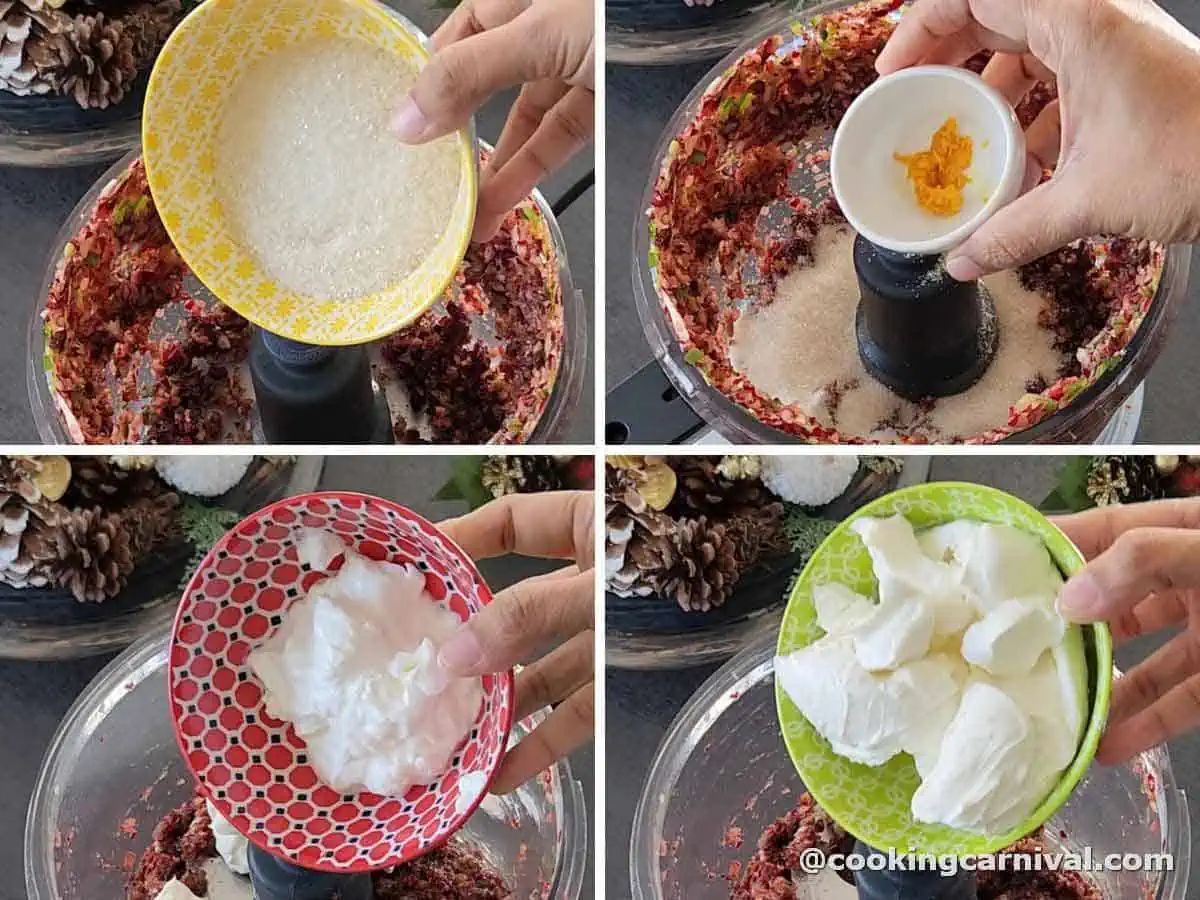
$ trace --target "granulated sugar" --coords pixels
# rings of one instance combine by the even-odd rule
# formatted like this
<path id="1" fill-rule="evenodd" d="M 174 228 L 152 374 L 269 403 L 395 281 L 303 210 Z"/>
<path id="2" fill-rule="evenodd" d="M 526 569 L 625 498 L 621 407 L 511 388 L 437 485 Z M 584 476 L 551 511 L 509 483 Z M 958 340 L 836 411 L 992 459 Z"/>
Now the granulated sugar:
<path id="1" fill-rule="evenodd" d="M 847 225 L 823 227 L 814 246 L 814 264 L 793 269 L 779 284 L 773 302 L 742 315 L 735 326 L 729 361 L 762 391 L 787 404 L 795 403 L 827 427 L 837 427 L 843 434 L 885 440 L 894 438 L 900 425 L 931 438 L 970 437 L 1006 423 L 1009 405 L 1023 395 L 1026 383 L 1039 374 L 1053 381 L 1062 359 L 1052 345 L 1052 335 L 1036 322 L 1045 299 L 1021 286 L 1015 273 L 1007 272 L 983 279 L 996 307 L 999 335 L 996 357 L 980 381 L 962 394 L 937 400 L 931 409 L 903 400 L 868 375 L 858 355 L 854 319 L 860 296 L 853 264 L 854 231 Z"/>
<path id="2" fill-rule="evenodd" d="M 351 298 L 376 292 L 399 282 L 422 262 L 445 230 L 457 198 L 460 176 L 458 149 L 452 135 L 419 147 L 404 144 L 390 131 L 390 119 L 415 79 L 416 67 L 367 43 L 347 38 L 310 40 L 270 55 L 247 71 L 233 88 L 220 124 L 217 175 L 221 198 L 242 241 L 271 276 L 288 289 L 312 298 Z"/>

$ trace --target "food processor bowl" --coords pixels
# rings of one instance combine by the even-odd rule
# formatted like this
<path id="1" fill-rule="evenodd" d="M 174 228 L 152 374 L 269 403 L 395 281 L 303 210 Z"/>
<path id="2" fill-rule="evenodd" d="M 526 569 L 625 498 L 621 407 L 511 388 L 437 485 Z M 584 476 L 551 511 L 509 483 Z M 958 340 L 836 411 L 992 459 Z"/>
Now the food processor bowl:
<path id="1" fill-rule="evenodd" d="M 180 598 L 182 582 L 187 576 L 192 547 L 182 538 L 158 550 L 140 564 L 121 593 L 102 603 L 79 604 L 68 591 L 47 588 L 17 589 L 0 588 L 0 658 L 38 660 L 80 658 L 113 652 L 124 648 L 140 636 L 166 626 L 172 621 Z M 221 507 L 246 514 L 284 497 L 314 490 L 320 480 L 325 460 L 317 455 L 291 458 L 256 458 L 239 484 L 215 502 Z"/>
<path id="2" fill-rule="evenodd" d="M 635 300 L 647 342 L 668 379 L 700 419 L 712 426 L 724 439 L 736 444 L 804 443 L 801 438 L 764 424 L 709 384 L 700 369 L 687 361 L 656 287 L 650 262 L 651 244 L 647 212 L 652 206 L 656 185 L 673 141 L 698 114 L 702 96 L 746 53 L 776 34 L 788 42 L 797 39 L 794 23 L 855 5 L 842 0 L 822 3 L 802 5 L 802 16 L 794 10 L 772 14 L 769 22 L 749 36 L 705 74 L 672 115 L 656 146 L 633 230 L 633 286 Z M 1008 443 L 1090 443 L 1109 439 L 1104 430 L 1143 381 L 1159 355 L 1185 296 L 1192 248 L 1180 245 L 1167 248 L 1163 270 L 1150 309 L 1120 358 L 1066 406 L 1035 425 L 1002 439 Z M 1121 436 L 1128 434 L 1128 426 L 1121 428 Z"/>
<path id="3" fill-rule="evenodd" d="M 789 588 L 802 559 L 790 554 L 760 564 L 741 578 L 734 594 L 724 605 L 707 612 L 685 612 L 670 600 L 659 597 L 621 597 L 606 593 L 606 663 L 612 667 L 633 670 L 663 670 L 689 668 L 723 662 L 764 635 L 776 635 L 788 600 Z M 822 517 L 835 521 L 846 517 L 861 506 L 893 490 L 926 482 L 930 469 L 930 458 L 923 456 L 905 456 L 899 473 L 878 474 L 862 468 L 845 493 L 819 512 Z"/>
<path id="4" fill-rule="evenodd" d="M 76 237 L 92 215 L 103 192 L 126 171 L 139 155 L 137 151 L 127 155 L 102 174 L 69 215 L 53 242 L 38 300 L 34 305 L 27 327 L 27 392 L 40 439 L 46 444 L 77 444 L 84 443 L 65 418 L 62 401 L 51 383 L 52 372 L 43 316 L 68 243 Z M 550 394 L 527 441 L 531 443 L 560 443 L 565 441 L 582 397 L 589 349 L 588 319 L 584 296 L 573 280 L 564 239 L 551 206 L 540 192 L 535 190 L 532 196 L 547 225 L 556 260 L 562 306 L 563 336 L 557 371 Z M 266 443 L 256 410 L 252 416 L 252 430 L 256 443 Z M 197 296 L 207 299 L 211 297 L 192 275 L 187 284 Z M 249 386 L 248 366 L 243 377 Z M 480 146 L 487 150 L 492 149 L 480 140 Z"/>
<path id="5" fill-rule="evenodd" d="M 707 6 L 698 3 L 688 5 L 682 0 L 606 0 L 606 60 L 611 63 L 638 65 L 670 65 L 716 58 L 726 53 L 748 36 L 760 30 L 765 22 L 775 18 L 783 6 L 801 10 L 811 3 L 787 4 L 785 0 L 720 0 Z"/>
<path id="6" fill-rule="evenodd" d="M 532 195 L 547 224 L 554 252 L 558 262 L 558 274 L 563 310 L 562 349 L 552 390 L 530 439 L 529 443 L 563 443 L 568 441 L 568 434 L 582 398 L 590 348 L 587 307 L 582 289 L 574 283 L 569 264 L 565 240 L 552 207 L 540 191 L 535 189 Z M 491 149 L 486 143 L 481 141 L 481 146 Z"/>
<path id="7" fill-rule="evenodd" d="M 656 754 L 636 810 L 630 854 L 632 900 L 728 900 L 732 886 L 728 878 L 744 868 L 754 853 L 758 836 L 779 817 L 794 808 L 803 789 L 779 733 L 773 681 L 774 635 L 763 636 L 708 679 L 678 714 Z M 1050 849 L 1082 854 L 1089 845 L 1097 860 L 1108 854 L 1170 854 L 1173 862 L 1170 872 L 1107 872 L 1094 877 L 1105 900 L 1184 900 L 1190 867 L 1191 837 L 1186 798 L 1176 784 L 1166 747 L 1158 747 L 1119 767 L 1093 766 L 1063 808 L 1048 823 L 1045 834 Z"/>
<path id="8" fill-rule="evenodd" d="M 59 726 L 43 762 L 28 811 L 25 838 L 25 875 L 28 900 L 114 900 L 125 896 L 126 881 L 162 816 L 191 798 L 194 786 L 173 737 L 165 687 L 169 631 L 161 629 L 142 638 L 103 670 L 82 693 Z M 503 875 L 515 896 L 557 900 L 579 900 L 587 855 L 587 814 L 582 789 L 563 760 L 545 776 L 504 797 L 489 797 L 461 832 Z M 514 737 L 528 732 L 514 726 Z"/>

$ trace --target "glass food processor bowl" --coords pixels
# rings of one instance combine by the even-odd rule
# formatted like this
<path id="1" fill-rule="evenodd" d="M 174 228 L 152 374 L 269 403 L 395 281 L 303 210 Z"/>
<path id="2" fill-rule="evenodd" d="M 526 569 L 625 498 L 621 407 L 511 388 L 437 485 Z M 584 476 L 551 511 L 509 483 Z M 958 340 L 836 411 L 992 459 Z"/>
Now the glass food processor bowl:
<path id="1" fill-rule="evenodd" d="M 102 194 L 123 175 L 139 157 L 136 151 L 127 155 L 104 173 L 72 211 L 53 242 L 38 301 L 34 306 L 27 328 L 27 387 L 30 404 L 41 441 L 48 444 L 85 444 L 65 414 L 65 403 L 52 383 L 52 373 L 44 319 L 47 302 L 61 266 L 68 243 L 75 239 L 93 215 Z M 535 190 L 532 197 L 546 224 L 555 260 L 562 314 L 562 342 L 550 393 L 527 440 L 530 444 L 563 442 L 577 412 L 582 395 L 589 349 L 587 313 L 582 292 L 573 282 L 564 238 L 551 207 L 542 194 Z M 186 280 L 189 291 L 205 301 L 217 302 L 192 275 Z M 256 412 L 252 412 L 251 430 L 257 443 L 266 443 Z M 173 319 L 164 317 L 162 330 L 154 332 L 156 338 L 170 336 Z M 250 381 L 248 366 L 243 366 L 242 378 L 248 392 Z M 491 147 L 479 140 L 479 146 L 490 153 Z M 390 404 L 395 399 L 391 390 L 386 390 Z"/>
<path id="2" fill-rule="evenodd" d="M 719 0 L 707 6 L 698 3 L 689 6 L 682 0 L 606 0 L 606 60 L 612 63 L 638 65 L 667 65 L 698 61 L 721 56 L 761 29 L 764 23 L 776 17 L 781 8 L 803 9 L 808 3 L 788 4 L 786 0 Z"/>
<path id="3" fill-rule="evenodd" d="M 182 538 L 158 550 L 139 564 L 121 593 L 102 603 L 79 603 L 67 590 L 48 588 L 12 589 L 0 585 L 0 658 L 38 660 L 80 658 L 113 652 L 124 648 L 141 635 L 171 624 L 180 598 L 180 585 L 187 574 L 193 548 Z M 222 508 L 247 514 L 286 496 L 309 492 L 317 487 L 325 464 L 320 456 L 256 458 L 238 485 L 215 501 Z"/>
<path id="4" fill-rule="evenodd" d="M 750 861 L 759 835 L 778 818 L 793 809 L 803 789 L 779 733 L 773 679 L 774 634 L 763 636 L 710 677 L 679 712 L 657 753 L 636 809 L 630 853 L 632 900 L 728 900 L 732 889 L 727 876 Z M 1093 847 L 1093 855 L 1165 853 L 1173 855 L 1172 871 L 1105 873 L 1095 878 L 1105 900 L 1184 900 L 1190 865 L 1191 839 L 1186 797 L 1176 785 L 1167 750 L 1161 746 L 1120 767 L 1093 766 L 1067 803 L 1048 823 L 1046 832 L 1049 848 L 1082 854 L 1084 846 Z"/>
<path id="5" fill-rule="evenodd" d="M 651 244 L 647 211 L 652 207 L 656 186 L 674 140 L 699 113 L 702 97 L 741 57 L 771 36 L 783 36 L 785 44 L 801 39 L 794 26 L 798 22 L 855 5 L 843 0 L 803 5 L 797 10 L 773 14 L 770 22 L 748 37 L 706 73 L 675 111 L 658 141 L 633 230 L 633 289 L 638 312 L 650 349 L 675 388 L 701 419 L 731 443 L 804 443 L 803 439 L 761 422 L 707 382 L 702 371 L 688 361 L 655 284 L 651 261 Z M 1107 439 L 1105 428 L 1141 384 L 1160 353 L 1185 295 L 1192 248 L 1180 245 L 1167 248 L 1163 269 L 1151 307 L 1122 354 L 1095 382 L 1080 392 L 1068 405 L 1034 425 L 1002 439 L 1008 443 L 1089 443 Z M 1129 433 L 1126 424 L 1120 434 Z"/>
<path id="6" fill-rule="evenodd" d="M 684 612 L 672 601 L 659 597 L 622 597 L 606 593 L 606 662 L 611 667 L 634 670 L 664 670 L 702 666 L 725 661 L 761 636 L 778 631 L 793 579 L 801 561 L 794 553 L 760 563 L 740 579 L 736 591 L 724 605 L 707 612 Z M 837 522 L 867 503 L 891 491 L 927 481 L 930 468 L 929 456 L 904 456 L 899 473 L 878 474 L 863 467 L 842 496 L 817 512 L 822 517 Z"/>
<path id="7" fill-rule="evenodd" d="M 103 670 L 78 698 L 55 733 L 39 774 L 27 815 L 24 854 L 28 900 L 117 900 L 124 897 L 126 880 L 161 817 L 192 797 L 193 783 L 173 735 L 165 688 L 169 629 L 164 627 L 142 638 Z M 515 896 L 559 900 L 579 900 L 587 855 L 587 814 L 582 789 L 563 760 L 548 775 L 503 798 L 489 797 L 462 832 L 504 876 Z M 527 733 L 514 725 L 514 737 Z"/>

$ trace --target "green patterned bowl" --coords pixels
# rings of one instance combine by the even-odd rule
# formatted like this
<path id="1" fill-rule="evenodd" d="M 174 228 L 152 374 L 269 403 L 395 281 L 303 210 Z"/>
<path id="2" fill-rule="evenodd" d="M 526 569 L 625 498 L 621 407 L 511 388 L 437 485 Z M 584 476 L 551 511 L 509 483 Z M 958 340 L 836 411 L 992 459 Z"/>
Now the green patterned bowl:
<path id="1" fill-rule="evenodd" d="M 843 828 L 870 846 L 884 850 L 962 856 L 996 852 L 1038 829 L 1065 803 L 1091 763 L 1105 725 L 1109 705 L 1113 666 L 1111 634 L 1104 624 L 1083 627 L 1083 637 L 1090 715 L 1078 753 L 1055 789 L 1023 823 L 1004 834 L 986 835 L 914 821 L 910 801 L 920 782 L 913 760 L 905 753 L 876 768 L 840 758 L 807 721 L 776 681 L 777 712 L 784 740 L 793 763 L 809 791 Z M 917 485 L 891 493 L 861 508 L 831 533 L 807 564 L 792 590 L 780 630 L 777 653 L 784 656 L 822 637 L 812 600 L 813 585 L 837 581 L 870 597 L 877 589 L 869 555 L 849 524 L 858 518 L 903 514 L 918 530 L 960 519 L 1010 525 L 1041 537 L 1064 577 L 1075 573 L 1085 564 L 1082 555 L 1063 533 L 1033 507 L 997 489 L 974 484 L 942 482 Z"/>

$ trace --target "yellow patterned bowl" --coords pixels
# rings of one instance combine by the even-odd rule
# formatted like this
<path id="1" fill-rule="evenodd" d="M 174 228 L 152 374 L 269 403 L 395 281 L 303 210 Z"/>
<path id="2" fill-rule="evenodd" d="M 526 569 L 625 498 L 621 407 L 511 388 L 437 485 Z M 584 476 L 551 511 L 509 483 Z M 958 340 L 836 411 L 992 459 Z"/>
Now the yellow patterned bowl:
<path id="1" fill-rule="evenodd" d="M 423 65 L 430 58 L 420 33 L 398 15 L 373 0 L 206 0 L 181 23 L 164 47 L 151 74 L 143 118 L 143 151 L 152 196 L 172 241 L 196 276 L 217 298 L 260 327 L 296 341 L 327 346 L 362 344 L 387 336 L 414 321 L 437 301 L 452 279 L 465 254 L 473 227 L 477 196 L 476 154 L 471 133 L 458 132 L 462 176 L 451 220 L 432 251 L 415 271 L 384 291 L 355 299 L 315 300 L 287 290 L 264 271 L 254 256 L 240 245 L 224 213 L 215 184 L 215 146 L 222 116 L 221 110 L 239 76 L 269 53 L 317 37 L 347 37 L 362 40 Z"/>

